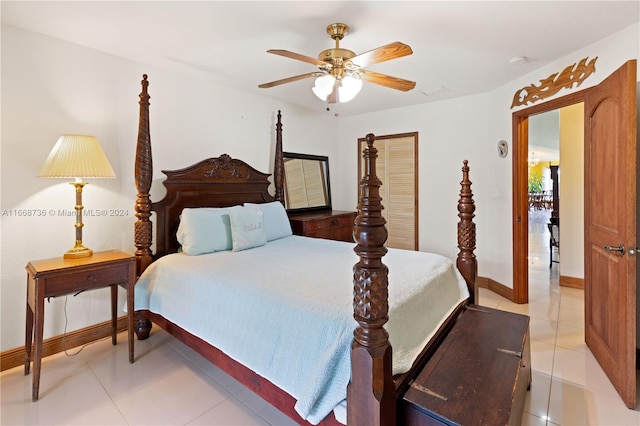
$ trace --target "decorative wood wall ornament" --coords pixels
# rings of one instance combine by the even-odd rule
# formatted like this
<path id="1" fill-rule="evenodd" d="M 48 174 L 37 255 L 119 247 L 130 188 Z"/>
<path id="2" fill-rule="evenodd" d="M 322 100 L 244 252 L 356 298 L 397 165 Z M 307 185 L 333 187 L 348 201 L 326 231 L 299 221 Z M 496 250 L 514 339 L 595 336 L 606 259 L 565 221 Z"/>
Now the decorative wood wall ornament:
<path id="1" fill-rule="evenodd" d="M 525 105 L 529 103 L 534 103 L 554 95 L 564 88 L 569 89 L 573 87 L 579 87 L 595 70 L 595 63 L 598 57 L 596 57 L 587 63 L 588 56 L 577 63 L 569 66 L 559 73 L 555 73 L 540 81 L 540 85 L 536 86 L 533 84 L 524 87 L 515 93 L 511 107 Z"/>

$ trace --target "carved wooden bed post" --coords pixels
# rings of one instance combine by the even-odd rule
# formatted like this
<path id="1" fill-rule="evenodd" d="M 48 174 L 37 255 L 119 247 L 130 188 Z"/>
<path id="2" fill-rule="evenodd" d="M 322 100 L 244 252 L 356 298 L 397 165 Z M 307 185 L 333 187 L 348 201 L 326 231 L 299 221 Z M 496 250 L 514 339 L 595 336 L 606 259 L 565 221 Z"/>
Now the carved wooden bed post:
<path id="1" fill-rule="evenodd" d="M 274 165 L 274 175 L 275 195 L 275 199 L 279 201 L 284 205 L 285 201 L 284 196 L 284 166 L 283 151 L 282 134 L 281 111 L 279 110 L 277 115 L 276 132 L 276 145 Z"/>
<path id="2" fill-rule="evenodd" d="M 473 221 L 475 208 L 469 175 L 468 161 L 464 159 L 462 168 L 463 176 L 461 183 L 460 198 L 458 204 L 458 208 L 460 220 L 458 224 L 458 245 L 459 251 L 456 265 L 466 281 L 470 294 L 470 303 L 478 303 L 478 293 L 476 284 L 477 272 L 477 260 L 474 251 L 476 247 L 476 229 Z"/>
<path id="3" fill-rule="evenodd" d="M 388 268 L 382 262 L 382 258 L 386 253 L 385 243 L 387 238 L 386 222 L 382 215 L 382 206 L 379 190 L 381 183 L 376 174 L 376 166 L 377 150 L 373 145 L 375 138 L 373 134 L 366 135 L 367 147 L 364 151 L 365 173 L 360 183 L 360 193 L 358 207 L 358 214 L 355 220 L 354 237 L 357 244 L 354 250 L 361 259 L 354 267 L 354 317 L 358 323 L 354 336 L 351 353 L 352 378 L 347 391 L 347 422 L 351 425 L 395 425 L 396 413 L 396 390 L 392 375 L 392 349 L 388 339 L 388 334 L 383 327 L 388 320 Z"/>
<path id="4" fill-rule="evenodd" d="M 135 181 L 138 194 L 135 206 L 137 220 L 135 224 L 135 230 L 134 234 L 136 250 L 135 255 L 136 260 L 137 276 L 141 274 L 152 261 L 152 253 L 150 249 L 152 241 L 151 204 L 149 191 L 152 183 L 152 157 L 149 124 L 149 100 L 147 75 L 143 74 L 142 91 L 139 96 L 140 111 L 138 137 L 136 150 L 135 169 Z"/>
<path id="5" fill-rule="evenodd" d="M 143 74 L 142 91 L 139 96 L 140 100 L 139 127 L 135 163 L 135 182 L 138 194 L 135 205 L 135 214 L 137 218 L 134 228 L 134 241 L 137 249 L 135 253 L 136 263 L 136 275 L 139 276 L 153 260 L 151 248 L 153 230 L 150 219 L 151 213 L 151 203 L 149 191 L 151 187 L 153 174 L 151 145 L 149 125 L 149 100 L 147 75 Z M 151 329 L 151 322 L 142 316 L 136 314 L 135 332 L 139 340 L 148 339 Z"/>

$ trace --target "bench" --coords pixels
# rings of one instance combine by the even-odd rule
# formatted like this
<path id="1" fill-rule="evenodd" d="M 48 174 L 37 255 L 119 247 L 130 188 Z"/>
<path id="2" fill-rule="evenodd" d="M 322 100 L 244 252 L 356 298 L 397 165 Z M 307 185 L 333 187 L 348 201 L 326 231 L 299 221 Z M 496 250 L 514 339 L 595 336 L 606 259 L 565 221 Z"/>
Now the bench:
<path id="1" fill-rule="evenodd" d="M 522 417 L 526 392 L 531 383 L 531 361 L 529 335 L 529 317 L 522 315 L 470 304 L 460 316 L 450 333 L 425 366 L 411 382 L 400 403 L 399 414 L 399 424 L 410 426 L 440 425 L 520 425 Z"/>

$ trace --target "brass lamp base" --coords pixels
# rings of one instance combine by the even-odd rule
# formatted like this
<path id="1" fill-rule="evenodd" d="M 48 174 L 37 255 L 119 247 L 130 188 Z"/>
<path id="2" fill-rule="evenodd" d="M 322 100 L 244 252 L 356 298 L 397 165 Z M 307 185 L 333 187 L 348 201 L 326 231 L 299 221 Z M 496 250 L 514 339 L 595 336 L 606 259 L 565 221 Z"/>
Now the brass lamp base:
<path id="1" fill-rule="evenodd" d="M 82 189 L 88 183 L 78 180 L 70 183 L 76 188 L 76 203 L 75 208 L 76 212 L 75 235 L 75 246 L 69 250 L 64 254 L 64 258 L 70 259 L 91 257 L 93 255 L 93 251 L 85 247 L 82 242 L 82 230 L 83 226 L 82 219 L 82 212 L 83 208 L 82 201 Z"/>
<path id="2" fill-rule="evenodd" d="M 71 249 L 64 254 L 64 258 L 69 259 L 81 258 L 90 257 L 93 255 L 93 251 L 90 249 L 83 246 L 81 241 L 76 241 L 76 245 Z"/>

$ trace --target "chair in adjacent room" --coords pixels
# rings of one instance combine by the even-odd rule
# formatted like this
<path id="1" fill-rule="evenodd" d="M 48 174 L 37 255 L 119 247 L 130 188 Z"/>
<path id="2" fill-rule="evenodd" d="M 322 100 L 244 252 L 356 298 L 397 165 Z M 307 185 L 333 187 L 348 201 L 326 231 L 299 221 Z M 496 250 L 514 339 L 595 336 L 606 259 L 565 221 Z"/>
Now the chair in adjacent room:
<path id="1" fill-rule="evenodd" d="M 550 234 L 550 269 L 554 263 L 559 263 L 559 249 L 560 245 L 559 236 L 559 221 L 555 220 L 547 224 Z M 556 260 L 554 260 L 554 251 L 556 254 Z"/>

